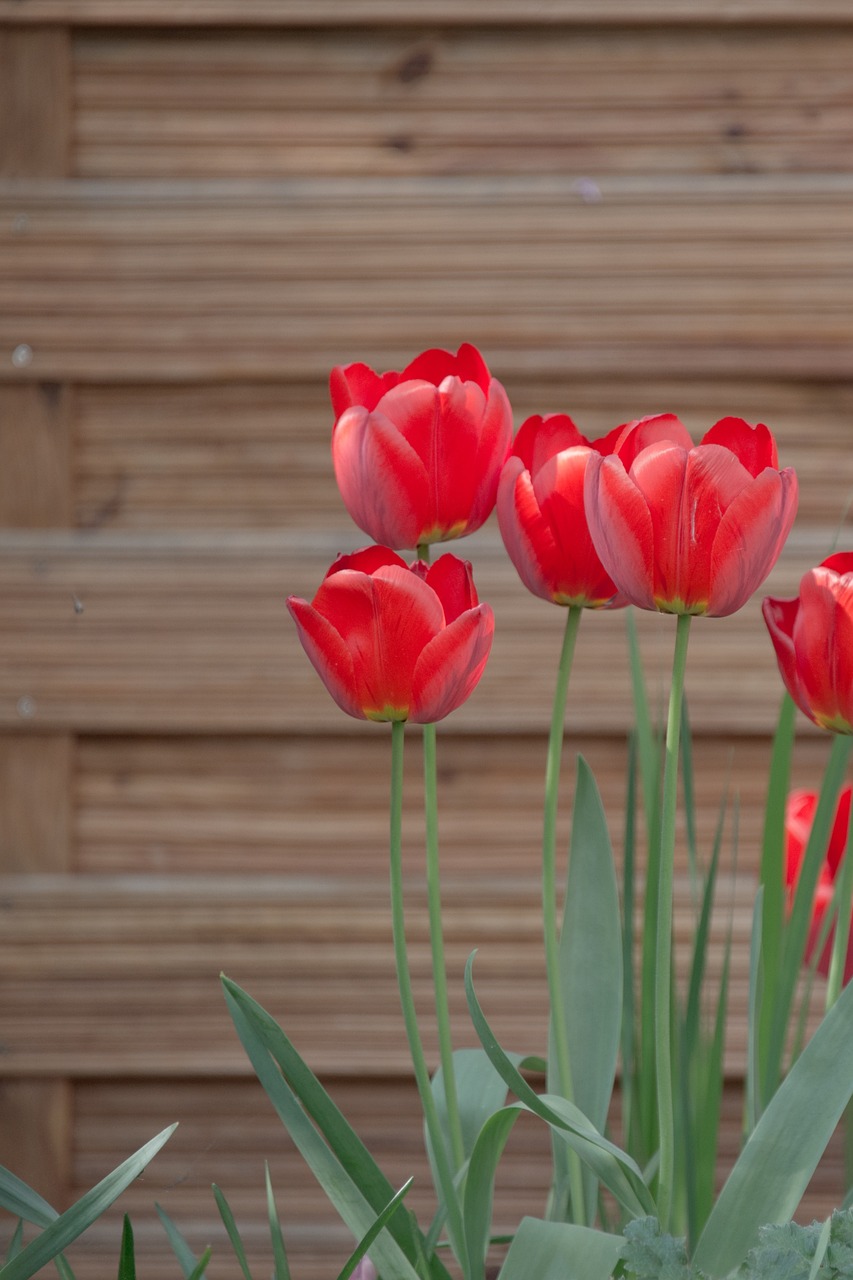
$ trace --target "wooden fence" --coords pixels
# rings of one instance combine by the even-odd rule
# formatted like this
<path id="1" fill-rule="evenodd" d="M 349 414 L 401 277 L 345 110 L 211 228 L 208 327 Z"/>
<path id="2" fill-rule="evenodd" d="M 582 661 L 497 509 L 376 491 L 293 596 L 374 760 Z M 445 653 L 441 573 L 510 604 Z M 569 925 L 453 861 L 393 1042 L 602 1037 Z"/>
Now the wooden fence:
<path id="1" fill-rule="evenodd" d="M 127 1196 L 147 1277 L 178 1273 L 151 1207 L 159 1200 L 197 1248 L 216 1243 L 212 1278 L 235 1274 L 208 1184 L 222 1185 L 257 1256 L 264 1260 L 263 1158 L 270 1159 L 298 1280 L 334 1274 L 352 1247 L 276 1122 L 235 1039 L 218 988 L 223 969 L 271 1007 L 398 1183 L 415 1171 L 414 1204 L 431 1202 L 392 973 L 386 878 L 387 732 L 342 718 L 307 665 L 283 606 L 287 593 L 310 595 L 335 551 L 365 542 L 343 511 L 331 474 L 326 376 L 331 365 L 356 359 L 397 368 L 423 347 L 475 341 L 508 389 L 517 415 L 565 409 L 589 435 L 662 408 L 679 413 L 696 436 L 727 412 L 769 423 L 802 481 L 801 517 L 770 587 L 784 594 L 829 550 L 853 487 L 853 11 L 840 0 L 288 0 L 0 0 L 0 860 L 0 1158 L 62 1208 L 166 1123 L 181 1120 L 179 1132 Z M 480 946 L 481 994 L 508 1044 L 541 1052 L 545 1012 L 537 901 L 537 844 L 545 736 L 562 616 L 518 585 L 492 525 L 464 546 L 499 622 L 493 658 L 479 691 L 442 731 L 440 750 L 449 958 L 456 979 L 469 949 Z M 737 1148 L 746 998 L 746 951 L 768 748 L 781 688 L 756 601 L 730 620 L 697 624 L 687 687 L 697 737 L 700 830 L 708 840 L 725 780 L 735 778 L 742 806 L 738 878 L 724 882 L 737 945 L 723 1166 Z M 596 770 L 619 836 L 629 695 L 621 619 L 585 618 L 567 727 Z M 520 1127 L 497 1197 L 500 1220 L 540 1208 L 548 1167 L 543 1133 Z M 407 777 L 415 989 L 427 997 L 428 963 L 421 886 L 416 733 Z M 72 1253 L 85 1280 L 114 1275 L 120 1215 L 113 1213 Z M 663 688 L 673 632 L 666 618 L 639 620 L 653 689 Z M 829 1158 L 802 1210 L 820 1213 L 839 1196 L 838 1156 Z M 805 732 L 796 759 L 800 785 L 819 777 L 827 742 Z M 676 935 L 686 945 L 692 918 L 682 875 Z M 472 1043 L 458 980 L 452 994 L 461 1043 Z"/>

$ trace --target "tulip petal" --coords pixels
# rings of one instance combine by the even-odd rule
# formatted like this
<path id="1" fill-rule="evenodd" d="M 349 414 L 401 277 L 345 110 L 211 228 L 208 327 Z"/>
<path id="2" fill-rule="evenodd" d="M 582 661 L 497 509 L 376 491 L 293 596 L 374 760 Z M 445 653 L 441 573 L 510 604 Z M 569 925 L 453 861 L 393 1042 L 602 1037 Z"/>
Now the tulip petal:
<path id="1" fill-rule="evenodd" d="M 498 523 L 506 550 L 523 583 L 532 594 L 547 600 L 554 600 L 553 585 L 558 571 L 556 547 L 551 530 L 540 509 L 534 493 L 532 478 L 521 457 L 514 455 L 507 460 L 501 476 L 497 500 Z"/>
<path id="2" fill-rule="evenodd" d="M 794 626 L 793 637 L 797 660 L 800 685 L 813 717 L 821 726 L 843 732 L 853 732 L 853 575 L 840 575 L 820 565 L 805 575 L 801 582 L 799 602 L 800 607 Z"/>
<path id="3" fill-rule="evenodd" d="M 463 381 L 469 381 L 477 384 L 484 394 L 488 393 L 491 376 L 484 360 L 477 348 L 470 344 L 463 343 L 456 354 L 447 350 L 435 348 L 426 351 L 417 356 L 399 375 L 399 380 L 422 380 L 438 387 L 447 376 L 456 377 Z"/>
<path id="4" fill-rule="evenodd" d="M 445 621 L 448 625 L 465 612 L 477 606 L 478 598 L 474 584 L 471 562 L 464 561 L 451 554 L 444 554 L 428 567 L 425 577 L 426 584 L 437 594 L 443 608 Z"/>
<path id="5" fill-rule="evenodd" d="M 393 564 L 406 569 L 406 562 L 391 549 L 383 545 L 372 545 L 350 553 L 342 553 L 338 555 L 326 574 L 326 578 L 335 573 L 345 569 L 354 570 L 368 575 L 372 574 L 381 567 Z"/>
<path id="6" fill-rule="evenodd" d="M 606 571 L 630 603 L 649 609 L 656 609 L 653 587 L 653 528 L 651 514 L 643 496 L 617 456 L 613 455 L 606 458 L 594 453 L 587 466 L 585 489 L 585 502 L 591 538 Z"/>
<path id="7" fill-rule="evenodd" d="M 414 547 L 428 518 L 428 477 L 422 460 L 393 423 L 379 412 L 367 413 L 363 408 L 355 407 L 342 414 L 334 429 L 332 447 L 335 476 L 345 505 L 355 523 L 376 541 L 394 547 Z"/>
<path id="8" fill-rule="evenodd" d="M 785 599 L 766 597 L 762 604 L 762 612 L 775 652 L 781 676 L 787 690 L 797 705 L 809 718 L 814 719 L 806 701 L 800 682 L 793 633 L 800 605 L 798 598 Z"/>
<path id="9" fill-rule="evenodd" d="M 692 440 L 687 430 L 678 418 L 671 414 L 657 414 L 633 421 L 617 429 L 618 435 L 612 432 L 597 444 L 602 445 L 606 442 L 611 446 L 608 451 L 618 454 L 625 468 L 629 472 L 639 453 L 654 444 L 672 443 L 689 452 L 692 447 Z"/>
<path id="10" fill-rule="evenodd" d="M 601 607 L 616 596 L 616 585 L 603 567 L 590 535 L 584 498 L 586 470 L 594 452 L 588 447 L 575 447 L 563 451 L 550 459 L 533 477 L 533 490 L 538 506 L 551 531 L 555 557 L 552 571 L 551 584 L 553 598 L 563 604 L 576 604 L 585 607 Z"/>
<path id="11" fill-rule="evenodd" d="M 781 473 L 768 468 L 748 483 L 725 510 L 714 538 L 710 564 L 710 589 L 708 611 L 709 616 L 727 616 L 741 608 L 767 577 L 776 562 L 794 521 L 797 507 L 797 485 L 795 473 L 789 468 Z"/>
<path id="12" fill-rule="evenodd" d="M 701 445 L 713 443 L 721 445 L 734 453 L 752 476 L 756 477 L 767 467 L 778 469 L 778 454 L 775 440 L 768 428 L 763 424 L 752 425 L 738 417 L 726 417 L 714 424 L 702 439 Z"/>
<path id="13" fill-rule="evenodd" d="M 356 693 L 356 683 L 352 656 L 345 642 L 332 624 L 306 601 L 295 596 L 287 599 L 287 607 L 296 625 L 299 638 L 305 652 L 333 699 L 342 710 L 353 717 L 365 719 L 366 717 Z"/>
<path id="14" fill-rule="evenodd" d="M 442 719 L 467 699 L 480 679 L 490 652 L 494 628 L 493 612 L 488 605 L 483 604 L 461 615 L 428 643 L 419 656 L 414 673 L 410 719 L 416 723 L 430 723 Z"/>
<path id="15" fill-rule="evenodd" d="M 364 363 L 353 363 L 346 366 L 336 366 L 332 371 L 330 377 L 330 393 L 335 419 L 339 418 L 348 408 L 360 405 L 369 411 L 374 408 L 383 394 L 397 382 L 399 375 L 393 372 L 378 374 Z"/>
<path id="16" fill-rule="evenodd" d="M 539 415 L 531 416 L 521 424 L 513 442 L 512 455 L 520 458 L 528 471 L 534 476 L 549 459 L 566 449 L 578 446 L 589 446 L 588 442 L 567 414 L 552 414 L 545 417 Z"/>

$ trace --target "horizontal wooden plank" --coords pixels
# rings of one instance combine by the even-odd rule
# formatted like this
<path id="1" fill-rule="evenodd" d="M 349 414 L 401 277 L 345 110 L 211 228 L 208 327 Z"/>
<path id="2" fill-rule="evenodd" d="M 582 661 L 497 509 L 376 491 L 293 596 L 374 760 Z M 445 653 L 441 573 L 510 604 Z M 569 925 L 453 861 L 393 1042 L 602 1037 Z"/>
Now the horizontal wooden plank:
<path id="1" fill-rule="evenodd" d="M 123 1211 L 131 1212 L 139 1259 L 148 1277 L 172 1280 L 175 1264 L 152 1208 L 155 1199 L 174 1218 L 198 1254 L 209 1242 L 214 1246 L 210 1280 L 226 1280 L 234 1274 L 233 1257 L 214 1205 L 209 1183 L 219 1184 L 233 1205 L 254 1274 L 268 1274 L 270 1251 L 263 1196 L 263 1162 L 268 1159 L 284 1226 L 293 1273 L 307 1280 L 324 1280 L 342 1265 L 352 1242 L 286 1139 L 257 1083 L 245 1081 L 158 1081 L 146 1082 L 80 1082 L 75 1088 L 75 1193 L 81 1194 L 128 1153 L 179 1116 L 180 1128 L 145 1173 L 68 1254 L 78 1273 L 94 1280 L 113 1280 Z M 407 1201 L 423 1222 L 431 1203 L 429 1174 L 424 1161 L 419 1110 L 412 1085 L 391 1078 L 368 1082 L 344 1080 L 330 1082 L 332 1094 L 395 1187 L 415 1175 Z M 512 1230 L 523 1213 L 543 1214 L 551 1161 L 546 1128 L 530 1116 L 516 1125 L 503 1156 L 496 1188 L 495 1223 Z M 844 1195 L 840 1134 L 835 1137 L 796 1215 L 801 1222 L 824 1216 Z M 738 1087 L 727 1088 L 722 1103 L 721 1170 L 729 1168 L 738 1150 L 743 1103 Z M 613 1119 L 618 1130 L 618 1098 Z"/>
<path id="2" fill-rule="evenodd" d="M 307 662 L 285 608 L 286 594 L 312 598 L 340 543 L 314 537 L 311 550 L 287 535 L 67 535 L 8 531 L 0 543 L 0 592 L 10 608 L 0 639 L 0 726 L 43 730 L 185 732 L 321 730 L 387 733 L 387 727 L 368 726 L 342 715 Z M 457 548 L 474 563 L 480 597 L 495 608 L 496 636 L 487 671 L 472 698 L 447 721 L 451 731 L 539 732 L 549 723 L 553 680 L 565 613 L 525 592 L 494 535 L 486 531 Z M 695 724 L 701 732 L 766 733 L 774 726 L 782 687 L 757 597 L 730 619 L 700 619 L 693 628 L 687 688 Z M 584 620 L 574 674 L 571 717 L 580 732 L 624 732 L 632 712 L 622 613 L 589 613 Z M 827 555 L 832 533 L 818 530 L 791 542 L 765 587 L 770 594 L 793 594 L 803 571 Z M 675 628 L 671 617 L 648 613 L 638 619 L 653 700 L 664 696 Z"/>
<path id="3" fill-rule="evenodd" d="M 383 880 L 318 878 L 308 870 L 300 877 L 217 877 L 216 881 L 167 877 L 7 877 L 3 886 L 0 958 L 6 980 L 0 994 L 3 1035 L 0 1075 L 243 1076 L 251 1071 L 225 1011 L 217 977 L 223 970 L 270 1010 L 315 1070 L 331 1075 L 408 1074 L 410 1067 L 394 974 L 387 886 Z M 525 1054 L 545 1052 L 547 996 L 541 935 L 540 888 L 536 877 L 483 875 L 467 879 L 444 877 L 444 923 L 451 1006 L 458 1046 L 478 1044 L 466 1008 L 461 974 L 472 949 L 478 949 L 475 973 L 479 997 L 502 1044 Z M 708 975 L 718 975 L 730 926 L 733 948 L 727 1064 L 730 1073 L 742 1073 L 746 1048 L 747 976 L 754 882 L 721 877 L 718 915 L 708 954 Z M 407 926 L 415 1001 L 424 1013 L 424 1040 L 431 1062 L 436 1057 L 425 897 L 421 878 L 410 880 Z M 683 974 L 695 929 L 690 883 L 684 875 L 677 879 L 675 929 L 679 967 Z"/>
<path id="4" fill-rule="evenodd" d="M 332 25 L 388 23 L 421 26 L 425 21 L 477 25 L 499 22 L 603 24 L 609 22 L 766 23 L 788 22 L 801 24 L 849 22 L 850 16 L 847 0 L 814 0 L 805 14 L 800 0 L 717 0 L 713 3 L 684 0 L 539 0 L 532 6 L 521 0 L 466 0 L 464 7 L 453 0 L 423 0 L 419 3 L 400 4 L 398 0 L 241 0 L 184 0 L 179 8 L 165 0 L 0 0 L 0 21 L 15 23 L 70 23 L 84 25 L 233 26 Z"/>
<path id="5" fill-rule="evenodd" d="M 282 528 L 338 532 L 346 545 L 359 536 L 346 515 L 334 480 L 330 452 L 332 415 L 325 380 L 311 383 L 85 384 L 74 391 L 73 522 L 87 529 L 162 530 Z M 849 447 L 853 402 L 853 383 L 839 381 L 653 378 L 594 379 L 581 375 L 548 382 L 516 377 L 505 379 L 517 424 L 532 413 L 569 412 L 591 439 L 604 434 L 618 423 L 663 410 L 679 413 L 697 441 L 716 420 L 730 413 L 768 424 L 776 435 L 781 461 L 796 468 L 800 485 L 799 527 L 841 520 L 853 488 L 853 452 Z"/>
<path id="6" fill-rule="evenodd" d="M 370 363 L 398 368 L 424 346 L 474 340 L 505 375 L 725 375 L 850 376 L 853 366 L 849 301 L 853 263 L 849 235 L 853 206 L 853 178 L 602 179 L 594 197 L 571 179 L 492 179 L 310 180 L 263 184 L 0 184 L 0 349 L 10 352 L 6 377 L 93 380 L 323 378 L 333 364 L 359 355 Z"/>
<path id="7" fill-rule="evenodd" d="M 853 54 L 853 27 L 842 32 L 776 28 L 748 33 L 716 27 L 613 30 L 544 29 L 528 26 L 490 30 L 468 27 L 413 32 L 403 29 L 285 31 L 252 38 L 243 33 L 82 33 L 75 39 L 75 174 L 84 177 L 260 177 L 312 175 L 527 173 L 595 175 L 618 173 L 847 172 L 852 132 L 846 105 Z"/>

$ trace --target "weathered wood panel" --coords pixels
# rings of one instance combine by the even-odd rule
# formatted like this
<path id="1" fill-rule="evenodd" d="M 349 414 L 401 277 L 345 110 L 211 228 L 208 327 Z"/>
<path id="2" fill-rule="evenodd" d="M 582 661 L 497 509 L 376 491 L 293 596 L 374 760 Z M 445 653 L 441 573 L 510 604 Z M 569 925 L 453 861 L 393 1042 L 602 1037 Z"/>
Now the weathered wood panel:
<path id="1" fill-rule="evenodd" d="M 849 233 L 853 212 L 853 178 L 601 179 L 601 199 L 591 203 L 570 179 L 513 179 L 319 180 L 245 186 L 69 183 L 53 189 L 26 183 L 0 189 L 0 350 L 27 344 L 31 358 L 10 374 L 25 379 L 324 378 L 332 365 L 359 352 L 369 363 L 398 368 L 424 346 L 474 340 L 504 375 L 628 374 L 698 376 L 716 374 L 851 376 L 849 301 L 853 263 Z"/>
<path id="2" fill-rule="evenodd" d="M 76 390 L 73 418 L 74 450 L 73 459 L 74 523 L 86 529 L 289 529 L 340 535 L 344 547 L 366 537 L 351 525 L 334 481 L 330 450 L 332 415 L 325 380 L 316 382 L 161 385 L 86 384 Z M 568 412 L 591 439 L 603 435 L 619 423 L 656 412 L 677 412 L 698 441 L 711 424 L 729 413 L 769 424 L 777 439 L 781 464 L 796 467 L 800 486 L 798 527 L 841 523 L 853 490 L 853 452 L 849 447 L 853 417 L 853 383 L 847 381 L 650 378 L 593 379 L 580 375 L 546 382 L 514 377 L 504 379 L 517 424 L 532 413 Z M 361 359 L 361 343 L 340 358 Z M 466 555 L 464 541 L 455 550 Z"/>
<path id="3" fill-rule="evenodd" d="M 71 43 L 68 29 L 60 26 L 31 29 L 16 26 L 0 30 L 0 174 L 5 178 L 49 178 L 66 175 L 69 168 L 71 143 Z"/>

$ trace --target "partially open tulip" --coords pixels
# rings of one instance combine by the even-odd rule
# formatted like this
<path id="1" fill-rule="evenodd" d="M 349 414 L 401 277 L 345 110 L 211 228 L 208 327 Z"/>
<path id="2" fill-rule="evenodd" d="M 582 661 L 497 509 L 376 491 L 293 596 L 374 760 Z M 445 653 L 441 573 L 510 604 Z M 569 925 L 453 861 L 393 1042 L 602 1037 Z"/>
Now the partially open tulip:
<path id="1" fill-rule="evenodd" d="M 491 375 L 479 351 L 464 343 L 456 354 L 436 348 L 422 353 L 401 372 L 378 374 L 362 363 L 336 367 L 329 378 L 335 421 L 332 444 L 335 474 L 345 505 L 356 524 L 378 542 L 400 549 L 458 538 L 479 529 L 494 508 L 499 476 L 513 436 L 511 410 L 504 388 Z"/>
<path id="2" fill-rule="evenodd" d="M 844 856 L 850 818 L 852 788 L 848 786 L 842 790 L 815 894 L 805 957 L 807 961 L 811 959 L 818 941 L 825 914 L 832 900 L 836 876 Z M 818 802 L 817 793 L 800 789 L 789 795 L 786 807 L 786 861 L 785 876 L 789 907 L 791 908 Z M 834 932 L 832 928 L 819 957 L 817 968 L 826 977 L 829 972 Z M 852 930 L 845 963 L 844 980 L 845 985 L 853 976 L 853 932 Z"/>
<path id="3" fill-rule="evenodd" d="M 588 462 L 594 451 L 608 452 L 616 443 L 621 429 L 598 441 L 587 441 L 567 414 L 529 417 L 520 427 L 510 455 L 502 471 L 497 500 L 498 521 L 505 547 L 523 583 L 533 594 L 560 605 L 599 608 L 626 603 L 602 565 L 589 533 L 584 504 L 584 485 Z"/>
<path id="4" fill-rule="evenodd" d="M 429 723 L 442 719 L 465 701 L 479 681 L 490 651 L 493 632 L 493 615 L 490 606 L 479 603 L 468 563 L 446 554 L 429 566 L 418 561 L 410 567 L 388 547 L 374 546 L 338 558 L 329 570 L 312 602 L 290 596 L 287 603 L 306 653 L 335 701 L 346 713 L 361 719 Z"/>
<path id="5" fill-rule="evenodd" d="M 780 671 L 788 692 L 805 715 L 822 727 L 840 733 L 853 734 L 853 552 L 843 552 L 831 556 L 803 576 L 798 597 L 790 599 L 765 598 L 762 612 L 775 649 Z"/>
<path id="6" fill-rule="evenodd" d="M 739 609 L 767 576 L 778 557 L 797 512 L 797 480 L 792 469 L 779 470 L 775 441 L 766 426 L 728 417 L 717 423 L 695 448 L 679 420 L 668 416 L 658 438 L 647 444 L 650 427 L 662 423 L 660 418 L 644 419 L 630 427 L 612 454 L 592 457 L 587 470 L 585 497 L 591 537 L 605 568 L 627 600 L 639 607 L 671 613 L 725 616 Z"/>

